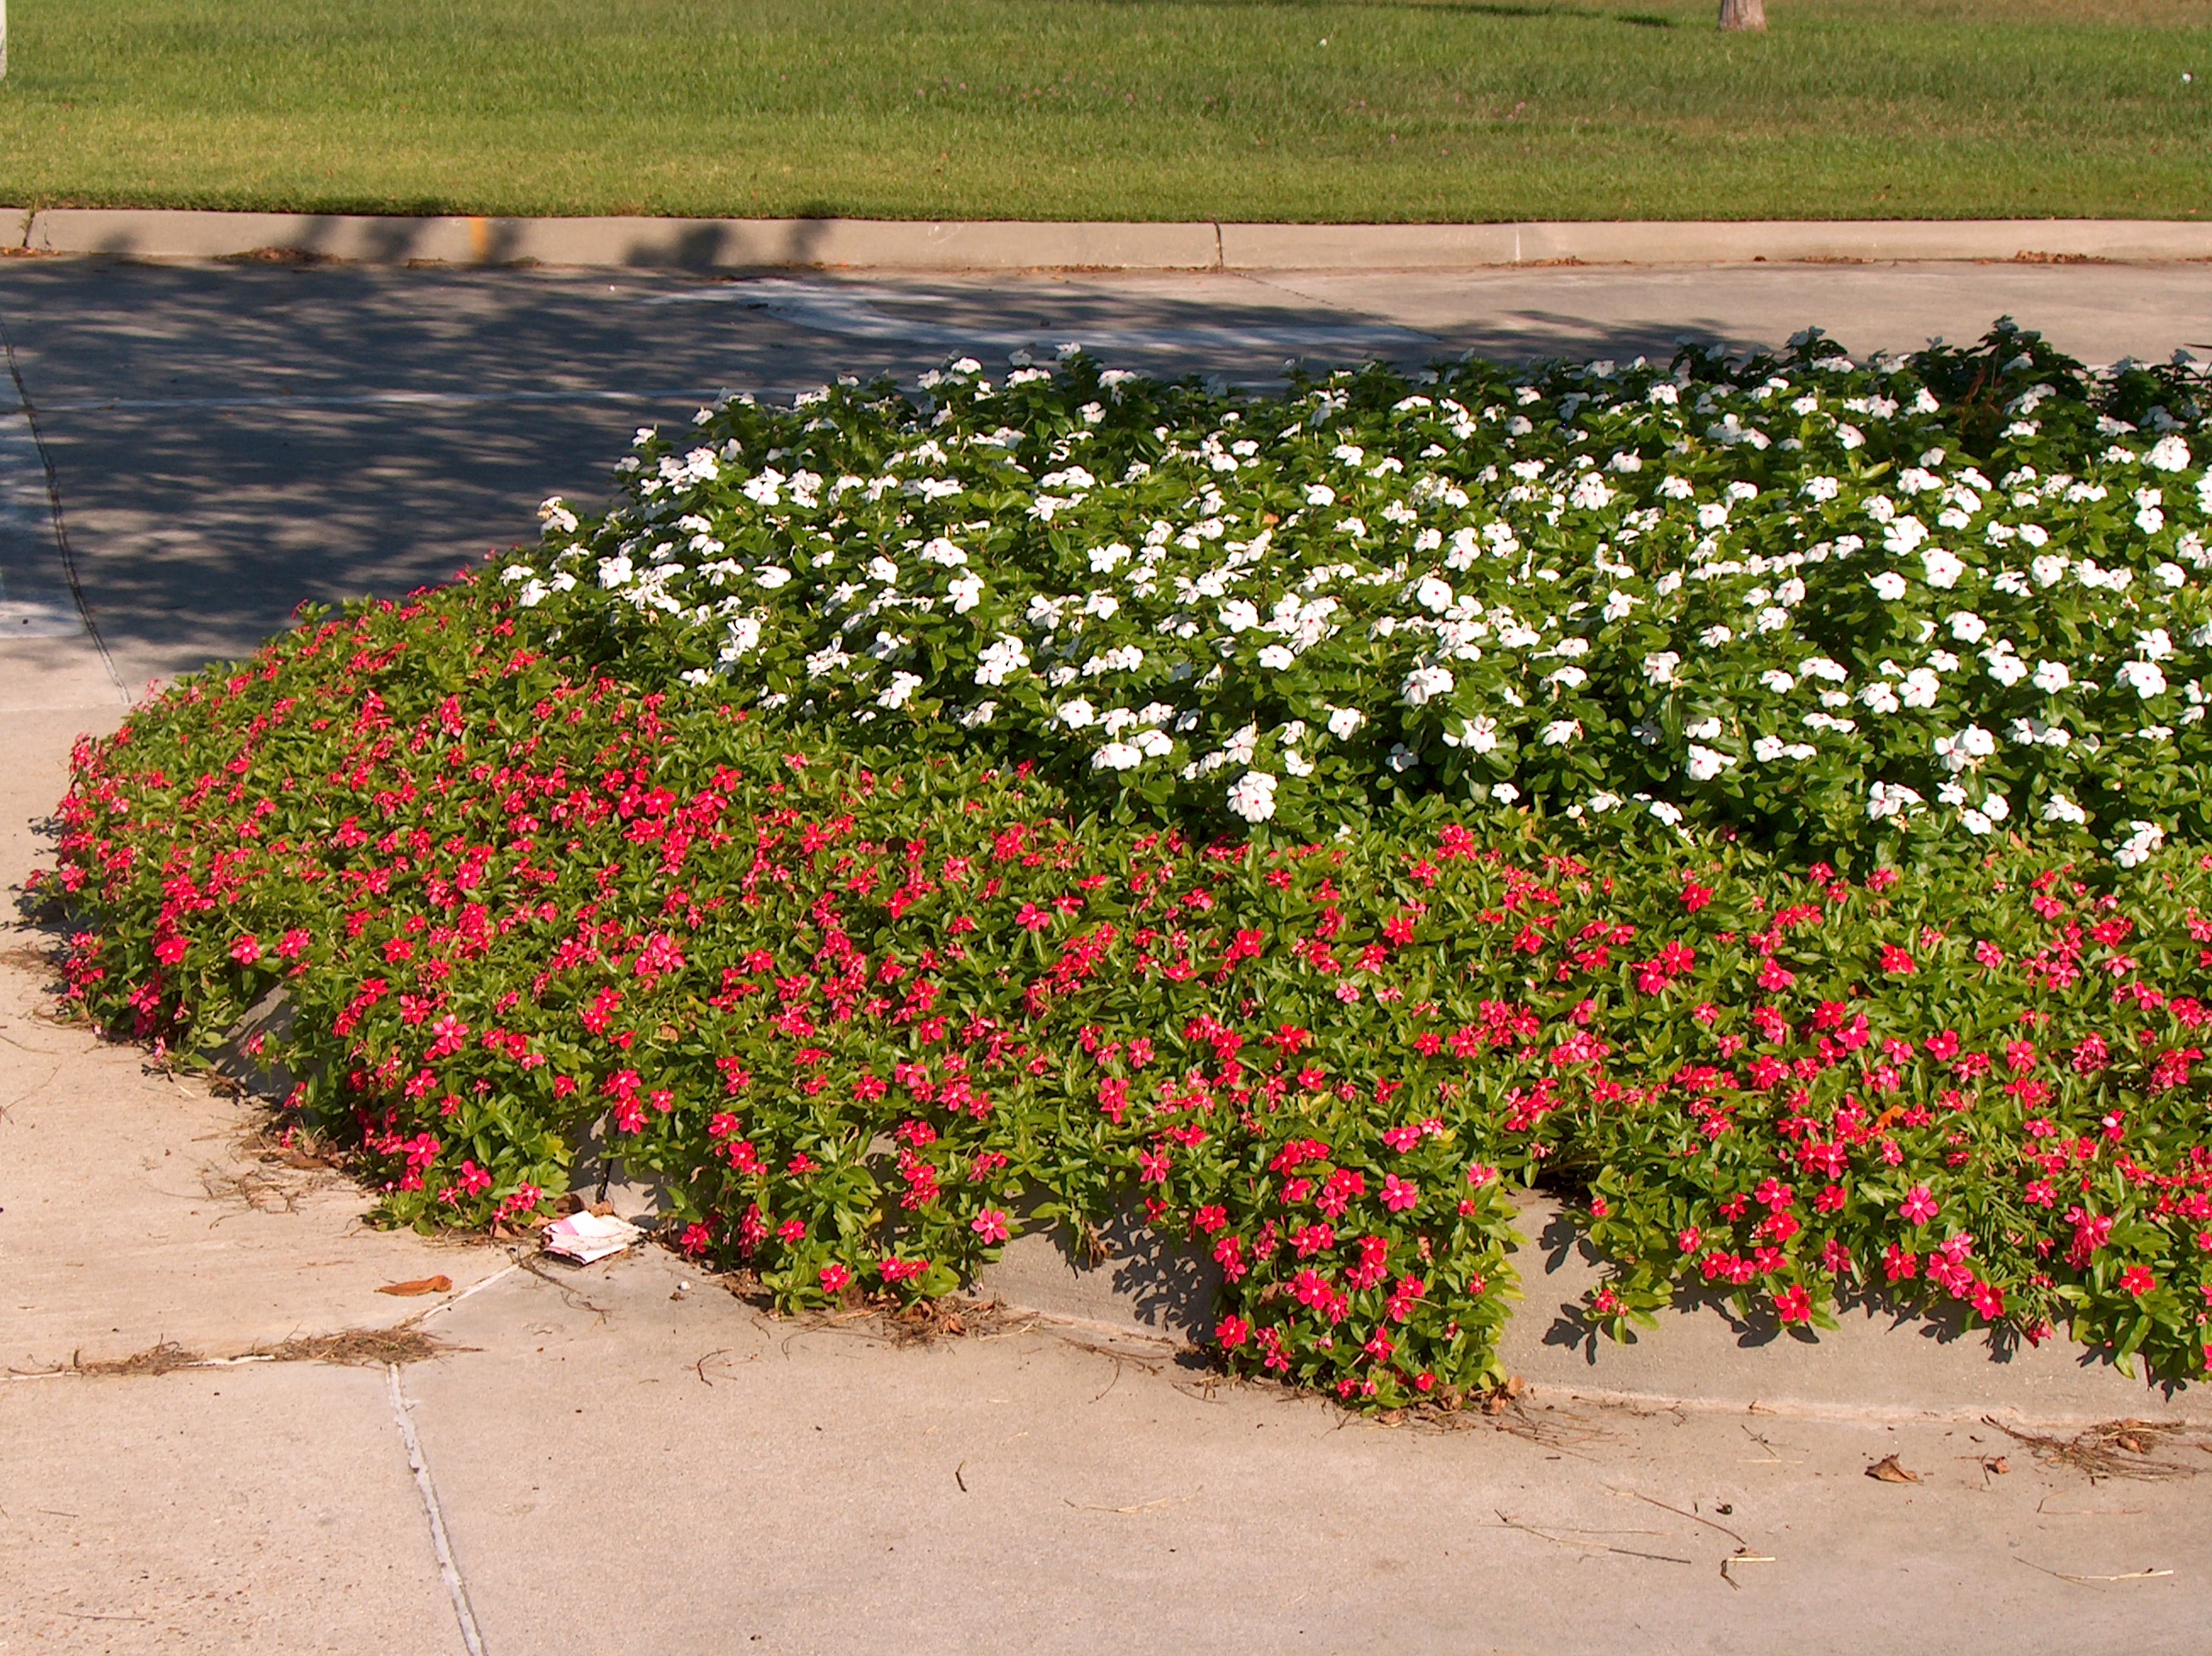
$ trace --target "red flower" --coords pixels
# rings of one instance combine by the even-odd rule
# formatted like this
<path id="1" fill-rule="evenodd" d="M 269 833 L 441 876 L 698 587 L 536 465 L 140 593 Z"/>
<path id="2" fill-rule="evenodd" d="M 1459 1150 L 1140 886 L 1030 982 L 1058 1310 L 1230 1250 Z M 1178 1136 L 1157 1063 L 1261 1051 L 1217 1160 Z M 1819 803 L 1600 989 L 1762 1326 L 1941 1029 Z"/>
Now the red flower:
<path id="1" fill-rule="evenodd" d="M 233 943 L 229 951 L 230 957 L 240 965 L 251 965 L 260 959 L 262 951 L 257 937 L 251 933 L 240 937 Z"/>
<path id="2" fill-rule="evenodd" d="M 1894 975 L 1909 975 L 1917 970 L 1912 956 L 1903 948 L 1887 944 L 1881 950 L 1881 968 L 1884 972 Z"/>
<path id="3" fill-rule="evenodd" d="M 1007 1215 L 1002 1210 L 987 1209 L 979 1213 L 969 1227 L 986 1244 L 1002 1244 L 1009 1240 Z"/>
<path id="4" fill-rule="evenodd" d="M 2120 1274 L 2119 1285 L 2123 1291 L 2139 1298 L 2154 1289 L 2157 1285 L 2154 1275 L 2148 1267 L 2136 1265 L 2125 1268 Z"/>
<path id="5" fill-rule="evenodd" d="M 1774 1297 L 1776 1316 L 1784 1325 L 1810 1322 L 1814 1308 L 1809 1294 L 1802 1285 L 1791 1287 Z"/>

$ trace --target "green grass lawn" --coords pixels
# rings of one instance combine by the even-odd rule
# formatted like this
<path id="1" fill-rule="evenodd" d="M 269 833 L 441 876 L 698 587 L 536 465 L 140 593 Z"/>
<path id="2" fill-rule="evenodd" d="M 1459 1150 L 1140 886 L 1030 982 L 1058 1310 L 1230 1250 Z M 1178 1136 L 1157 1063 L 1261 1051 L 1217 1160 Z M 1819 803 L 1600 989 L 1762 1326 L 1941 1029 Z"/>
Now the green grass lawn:
<path id="1" fill-rule="evenodd" d="M 0 199 L 16 204 L 147 204 L 365 211 L 1363 221 L 1656 217 L 2089 216 L 2189 217 L 2212 207 L 2212 6 L 2200 0 L 1771 0 L 1766 36 L 1719 35 L 1711 0 L 1445 0 L 1306 4 L 1218 0 L 15 0 L 9 76 L 0 86 Z"/>

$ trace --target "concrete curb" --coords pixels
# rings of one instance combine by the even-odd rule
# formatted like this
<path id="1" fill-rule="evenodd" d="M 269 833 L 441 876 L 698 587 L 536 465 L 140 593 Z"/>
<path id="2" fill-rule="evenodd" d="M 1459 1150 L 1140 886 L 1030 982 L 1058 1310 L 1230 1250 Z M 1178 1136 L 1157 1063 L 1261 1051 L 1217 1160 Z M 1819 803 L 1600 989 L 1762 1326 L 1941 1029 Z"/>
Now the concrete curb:
<path id="1" fill-rule="evenodd" d="M 2177 222 L 2080 220 L 1614 222 L 1436 225 L 1337 225 L 725 219 L 416 217 L 135 210 L 15 210 L 0 211 L 21 226 L 16 253 L 161 259 L 283 258 L 391 265 L 678 269 L 702 271 L 777 269 L 941 271 L 1088 270 L 1129 271 L 1452 270 L 1535 265 L 1872 263 L 1896 261 L 2151 262 L 2212 260 L 2212 224 Z"/>

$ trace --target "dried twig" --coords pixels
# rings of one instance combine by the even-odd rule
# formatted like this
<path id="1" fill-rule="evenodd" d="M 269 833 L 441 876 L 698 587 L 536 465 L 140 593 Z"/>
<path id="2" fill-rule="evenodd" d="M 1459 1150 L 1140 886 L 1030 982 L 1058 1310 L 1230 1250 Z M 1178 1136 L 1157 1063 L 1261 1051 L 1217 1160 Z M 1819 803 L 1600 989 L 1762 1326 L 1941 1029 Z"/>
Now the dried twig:
<path id="1" fill-rule="evenodd" d="M 1662 1509 L 1705 1525 L 1728 1536 L 1737 1543 L 1740 1549 L 1747 1548 L 1748 1544 L 1741 1536 L 1729 1527 L 1694 1512 L 1674 1507 L 1638 1491 L 1614 1489 L 1613 1493 L 1629 1495 Z"/>
<path id="2" fill-rule="evenodd" d="M 2073 1468 L 2094 1480 L 2109 1477 L 2155 1480 L 2194 1476 L 2201 1468 L 2156 1458 L 2156 1452 L 2162 1447 L 2206 1446 L 2189 1425 L 2128 1419 L 2101 1422 L 2064 1440 L 2014 1428 L 1986 1415 L 1983 1422 L 2031 1449 L 2039 1462 Z"/>
<path id="3" fill-rule="evenodd" d="M 1150 1501 L 1127 1506 L 1107 1506 L 1080 1503 L 1064 1498 L 1065 1504 L 1074 1510 L 1098 1512 L 1122 1515 L 1136 1515 L 1179 1506 L 1196 1499 L 1203 1486 L 1187 1495 L 1173 1497 L 1164 1497 Z"/>
<path id="4" fill-rule="evenodd" d="M 2157 1579 L 2172 1576 L 2175 1573 L 2172 1568 L 2155 1568 L 2128 1573 L 2105 1574 L 2073 1574 L 2053 1569 L 2023 1558 L 2016 1558 L 2015 1562 L 2057 1579 L 2079 1585 L 2094 1585 Z"/>
<path id="5" fill-rule="evenodd" d="M 1691 1560 L 1615 1546 L 1607 1543 L 1576 1540 L 1568 1536 L 1554 1534 L 1516 1520 L 1500 1510 L 1494 1509 L 1501 1524 L 1509 1528 L 1561 1545 L 1651 1561 L 1688 1566 L 1693 1563 Z"/>

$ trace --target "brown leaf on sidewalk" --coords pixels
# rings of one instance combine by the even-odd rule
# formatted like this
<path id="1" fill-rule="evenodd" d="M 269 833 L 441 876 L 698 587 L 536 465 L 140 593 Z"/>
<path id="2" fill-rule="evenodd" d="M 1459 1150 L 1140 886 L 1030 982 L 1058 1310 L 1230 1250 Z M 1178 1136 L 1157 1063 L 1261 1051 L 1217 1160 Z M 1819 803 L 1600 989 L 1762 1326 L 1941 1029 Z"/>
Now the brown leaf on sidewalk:
<path id="1" fill-rule="evenodd" d="M 385 1285 L 375 1290 L 383 1294 L 404 1297 L 414 1297 L 449 1292 L 453 1287 L 452 1280 L 443 1274 L 430 1277 Z"/>
<path id="2" fill-rule="evenodd" d="M 1879 1481 L 1892 1483 L 1918 1483 L 1922 1482 L 1922 1476 L 1902 1466 L 1893 1452 L 1866 1468 L 1866 1476 Z"/>

